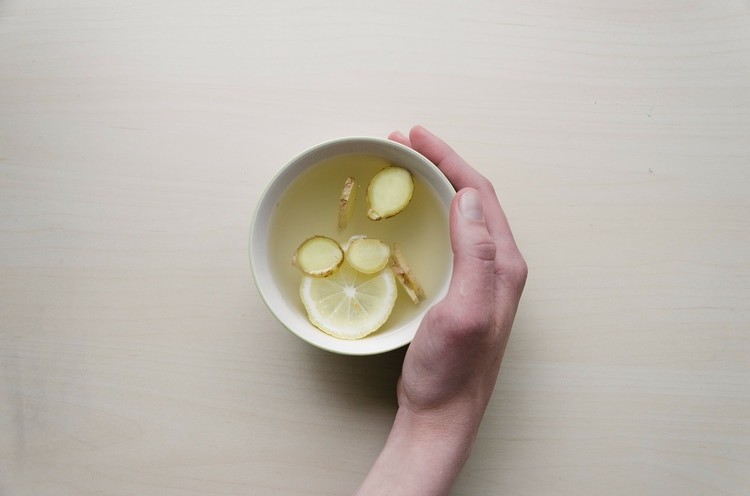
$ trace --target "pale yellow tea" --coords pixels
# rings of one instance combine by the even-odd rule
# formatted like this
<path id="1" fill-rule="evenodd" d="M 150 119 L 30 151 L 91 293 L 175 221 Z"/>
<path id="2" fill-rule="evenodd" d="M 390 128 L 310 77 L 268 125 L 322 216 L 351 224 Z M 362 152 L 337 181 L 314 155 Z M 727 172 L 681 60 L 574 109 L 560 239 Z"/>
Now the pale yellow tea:
<path id="1" fill-rule="evenodd" d="M 273 269 L 285 299 L 304 315 L 305 310 L 298 294 L 302 274 L 292 263 L 292 256 L 301 243 L 312 236 L 319 235 L 331 238 L 343 245 L 354 235 L 365 235 L 390 244 L 397 243 L 424 289 L 426 299 L 415 305 L 401 287 L 392 313 L 378 333 L 406 324 L 426 308 L 435 302 L 434 298 L 448 275 L 451 254 L 447 211 L 436 194 L 419 175 L 414 174 L 414 191 L 412 199 L 405 209 L 393 217 L 375 221 L 368 218 L 366 191 L 368 185 L 377 172 L 392 164 L 380 157 L 365 155 L 343 155 L 320 162 L 302 174 L 288 187 L 277 205 L 271 220 L 269 244 Z M 339 199 L 347 177 L 355 178 L 357 183 L 356 199 L 351 217 L 344 229 L 339 228 Z"/>

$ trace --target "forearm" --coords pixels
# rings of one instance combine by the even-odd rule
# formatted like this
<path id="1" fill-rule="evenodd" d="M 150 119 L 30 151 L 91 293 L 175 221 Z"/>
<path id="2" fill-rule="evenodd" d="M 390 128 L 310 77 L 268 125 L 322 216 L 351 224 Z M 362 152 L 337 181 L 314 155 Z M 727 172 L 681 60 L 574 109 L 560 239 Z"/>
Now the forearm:
<path id="1" fill-rule="evenodd" d="M 454 422 L 449 420 L 453 416 L 444 416 L 433 418 L 420 417 L 401 407 L 396 416 L 393 427 L 380 454 L 356 495 L 360 496 L 371 495 L 385 495 L 434 496 L 447 494 L 468 457 L 475 438 L 478 422 L 464 418 Z"/>

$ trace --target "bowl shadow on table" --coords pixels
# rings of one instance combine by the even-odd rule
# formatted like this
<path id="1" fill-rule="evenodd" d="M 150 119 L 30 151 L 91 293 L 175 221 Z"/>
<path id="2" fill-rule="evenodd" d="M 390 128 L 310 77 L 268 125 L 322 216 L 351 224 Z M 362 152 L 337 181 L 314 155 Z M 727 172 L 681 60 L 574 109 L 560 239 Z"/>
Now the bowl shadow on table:
<path id="1" fill-rule="evenodd" d="M 326 389 L 331 392 L 333 401 L 342 402 L 339 406 L 357 410 L 384 409 L 393 410 L 397 407 L 396 394 L 397 381 L 400 375 L 407 346 L 386 353 L 364 356 L 352 356 L 333 353 L 310 346 L 308 351 L 311 368 L 310 373 L 315 375 L 320 384 L 325 384 Z"/>

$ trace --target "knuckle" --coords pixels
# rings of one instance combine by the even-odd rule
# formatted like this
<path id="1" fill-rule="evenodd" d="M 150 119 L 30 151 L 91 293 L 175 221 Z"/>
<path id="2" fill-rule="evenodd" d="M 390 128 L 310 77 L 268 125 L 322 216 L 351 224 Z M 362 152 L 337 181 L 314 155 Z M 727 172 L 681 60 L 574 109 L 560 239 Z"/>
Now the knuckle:
<path id="1" fill-rule="evenodd" d="M 489 179 L 482 175 L 478 173 L 477 184 L 477 189 L 484 190 L 490 193 L 494 196 L 496 196 L 496 192 L 493 183 Z"/>
<path id="2" fill-rule="evenodd" d="M 528 275 L 528 266 L 524 258 L 518 253 L 504 259 L 502 264 L 497 269 L 496 275 L 502 279 L 510 287 L 522 289 L 525 285 Z"/>
<path id="3" fill-rule="evenodd" d="M 433 308 L 433 313 L 431 316 L 431 323 L 441 329 L 441 333 L 443 337 L 449 344 L 454 345 L 471 341 L 486 334 L 492 329 L 493 323 L 493 317 L 490 309 L 481 308 L 477 308 L 471 305 L 439 305 Z"/>
<path id="4" fill-rule="evenodd" d="M 469 334 L 475 335 L 478 334 L 483 335 L 489 332 L 493 325 L 493 320 L 490 313 L 486 311 L 478 311 L 474 313 L 464 321 L 464 331 Z"/>
<path id="5" fill-rule="evenodd" d="M 495 243 L 488 234 L 484 239 L 479 240 L 474 244 L 473 249 L 473 255 L 477 258 L 484 261 L 494 261 L 496 257 L 497 253 L 497 247 Z"/>
<path id="6" fill-rule="evenodd" d="M 468 336 L 473 336 L 479 334 L 485 334 L 492 326 L 492 316 L 491 309 L 485 308 L 477 308 L 471 305 L 463 305 L 457 309 L 453 318 L 455 323 L 454 328 L 459 335 L 463 337 Z"/>
<path id="7" fill-rule="evenodd" d="M 510 265 L 509 272 L 518 286 L 523 287 L 528 277 L 528 265 L 523 257 L 519 254 L 511 261 Z"/>

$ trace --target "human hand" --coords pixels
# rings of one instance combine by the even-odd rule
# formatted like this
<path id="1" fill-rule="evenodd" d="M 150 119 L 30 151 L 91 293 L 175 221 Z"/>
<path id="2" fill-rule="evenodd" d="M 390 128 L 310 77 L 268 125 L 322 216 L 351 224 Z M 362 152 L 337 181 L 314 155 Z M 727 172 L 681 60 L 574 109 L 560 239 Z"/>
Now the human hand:
<path id="1" fill-rule="evenodd" d="M 397 391 L 399 408 L 394 426 L 382 452 L 360 490 L 360 494 L 445 494 L 466 460 L 493 389 L 527 275 L 527 266 L 517 246 L 491 183 L 468 164 L 448 145 L 421 126 L 412 129 L 408 138 L 399 133 L 392 133 L 389 138 L 415 149 L 436 164 L 458 191 L 451 205 L 450 220 L 451 243 L 454 254 L 453 275 L 447 296 L 427 312 L 405 357 Z"/>
<path id="2" fill-rule="evenodd" d="M 399 406 L 418 416 L 439 416 L 446 422 L 466 424 L 467 429 L 477 427 L 492 392 L 526 278 L 526 265 L 515 243 L 509 226 L 491 183 L 470 166 L 445 143 L 421 127 L 414 127 L 408 139 L 397 133 L 392 134 L 391 138 L 415 149 L 437 165 L 458 191 L 452 203 L 450 222 L 451 242 L 454 253 L 454 270 L 447 297 L 428 311 L 406 355 L 398 391 Z"/>

